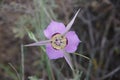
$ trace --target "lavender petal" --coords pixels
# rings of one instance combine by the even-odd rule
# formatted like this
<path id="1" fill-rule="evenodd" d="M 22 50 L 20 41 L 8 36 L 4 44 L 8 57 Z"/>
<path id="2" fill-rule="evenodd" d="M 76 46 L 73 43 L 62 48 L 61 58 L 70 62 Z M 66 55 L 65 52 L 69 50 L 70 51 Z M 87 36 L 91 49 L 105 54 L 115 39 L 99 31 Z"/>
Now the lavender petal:
<path id="1" fill-rule="evenodd" d="M 49 39 L 55 34 L 57 33 L 61 33 L 61 34 L 65 32 L 65 25 L 62 23 L 57 22 L 53 21 L 52 21 L 44 31 L 44 35 Z"/>
<path id="2" fill-rule="evenodd" d="M 64 57 L 63 56 L 63 52 L 61 50 L 57 50 L 52 47 L 51 44 L 47 44 L 46 47 L 46 52 L 50 60 L 51 59 L 56 59 Z"/>
<path id="3" fill-rule="evenodd" d="M 65 48 L 66 52 L 70 53 L 74 53 L 76 51 L 79 44 L 81 42 L 78 37 L 74 31 L 69 31 L 65 36 L 67 37 L 68 43 L 66 47 Z"/>

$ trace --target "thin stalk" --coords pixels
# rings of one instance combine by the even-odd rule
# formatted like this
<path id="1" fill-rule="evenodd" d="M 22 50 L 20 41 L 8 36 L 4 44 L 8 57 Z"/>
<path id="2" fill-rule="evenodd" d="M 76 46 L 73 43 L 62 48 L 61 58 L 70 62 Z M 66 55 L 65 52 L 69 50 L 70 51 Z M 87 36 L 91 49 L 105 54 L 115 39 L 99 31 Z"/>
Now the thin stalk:
<path id="1" fill-rule="evenodd" d="M 41 46 L 40 48 L 43 50 L 44 54 L 43 53 L 44 60 L 47 66 L 45 67 L 47 67 L 46 70 L 47 71 L 49 80 L 55 80 L 54 77 L 50 63 L 50 61 L 47 56 L 45 52 L 46 52 L 44 47 Z"/>
<path id="2" fill-rule="evenodd" d="M 10 66 L 15 72 L 18 79 L 18 80 L 22 80 L 20 78 L 20 76 L 18 72 L 14 66 L 10 63 L 8 63 Z"/>
<path id="3" fill-rule="evenodd" d="M 25 80 L 24 73 L 24 52 L 23 45 L 21 45 L 21 63 L 22 73 L 21 78 L 22 76 L 22 80 Z"/>
<path id="4" fill-rule="evenodd" d="M 90 58 L 88 58 L 88 57 L 78 53 L 73 53 L 84 58 L 88 60 L 90 60 Z"/>

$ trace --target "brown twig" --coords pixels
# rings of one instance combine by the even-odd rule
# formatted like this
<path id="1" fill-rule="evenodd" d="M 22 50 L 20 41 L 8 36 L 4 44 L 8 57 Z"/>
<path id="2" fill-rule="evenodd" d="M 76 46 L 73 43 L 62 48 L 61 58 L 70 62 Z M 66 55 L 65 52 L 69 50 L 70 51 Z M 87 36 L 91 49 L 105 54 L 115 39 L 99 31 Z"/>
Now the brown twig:
<path id="1" fill-rule="evenodd" d="M 106 75 L 101 78 L 101 80 L 103 80 L 113 75 L 120 70 L 120 66 L 118 66 L 118 67 Z"/>

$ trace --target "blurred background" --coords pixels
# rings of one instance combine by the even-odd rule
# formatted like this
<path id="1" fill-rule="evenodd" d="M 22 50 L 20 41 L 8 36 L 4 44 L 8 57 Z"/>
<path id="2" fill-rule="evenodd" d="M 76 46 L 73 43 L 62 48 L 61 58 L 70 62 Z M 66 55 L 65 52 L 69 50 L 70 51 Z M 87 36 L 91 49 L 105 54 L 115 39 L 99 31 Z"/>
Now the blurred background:
<path id="1" fill-rule="evenodd" d="M 25 80 L 120 80 L 120 0 L 0 0 L 0 80 L 22 80 L 25 76 Z M 64 59 L 50 60 L 46 56 L 44 51 L 43 48 L 39 47 L 34 47 L 24 48 L 22 45 L 34 42 L 37 40 L 45 40 L 44 36 L 43 31 L 47 26 L 50 23 L 51 19 L 54 20 L 62 22 L 66 25 L 67 25 L 74 15 L 78 9 L 82 9 L 81 10 L 77 17 L 71 30 L 74 30 L 77 34 L 82 42 L 82 43 L 79 44 L 77 52 L 78 54 L 83 55 L 90 58 L 90 61 L 85 58 L 78 55 L 72 54 L 71 55 L 74 66 L 76 70 L 74 74 L 68 65 L 65 61 Z M 18 78 L 17 75 L 16 71 L 18 72 L 19 76 Z M 23 74 L 23 69 L 24 71 L 24 77 Z M 24 61 L 24 66 L 23 64 Z"/>

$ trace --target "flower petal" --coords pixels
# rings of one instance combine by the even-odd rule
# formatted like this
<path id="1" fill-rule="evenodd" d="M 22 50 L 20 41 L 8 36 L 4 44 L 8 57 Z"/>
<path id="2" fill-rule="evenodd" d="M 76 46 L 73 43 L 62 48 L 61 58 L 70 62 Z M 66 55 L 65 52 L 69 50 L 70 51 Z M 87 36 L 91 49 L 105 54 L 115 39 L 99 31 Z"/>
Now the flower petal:
<path id="1" fill-rule="evenodd" d="M 52 47 L 51 44 L 47 44 L 46 47 L 46 52 L 50 60 L 51 59 L 56 59 L 64 57 L 63 56 L 63 51 L 61 50 L 57 50 Z"/>
<path id="2" fill-rule="evenodd" d="M 47 41 L 41 41 L 29 44 L 23 46 L 36 46 L 47 45 L 45 44 L 50 43 L 50 40 L 45 40 Z"/>
<path id="3" fill-rule="evenodd" d="M 49 39 L 51 38 L 53 34 L 57 33 L 61 33 L 61 34 L 65 32 L 65 25 L 62 23 L 57 22 L 53 21 L 52 21 L 44 31 L 45 36 Z"/>
<path id="4" fill-rule="evenodd" d="M 78 37 L 74 31 L 68 31 L 70 32 L 66 33 L 65 37 L 66 36 L 68 40 L 68 43 L 66 47 L 65 48 L 66 52 L 71 53 L 75 52 L 77 49 L 78 44 L 81 42 Z"/>
<path id="5" fill-rule="evenodd" d="M 62 34 L 64 35 L 69 31 L 73 24 L 80 10 L 80 8 L 76 13 L 74 17 L 72 19 L 68 24 L 66 27 L 66 31 Z"/>

